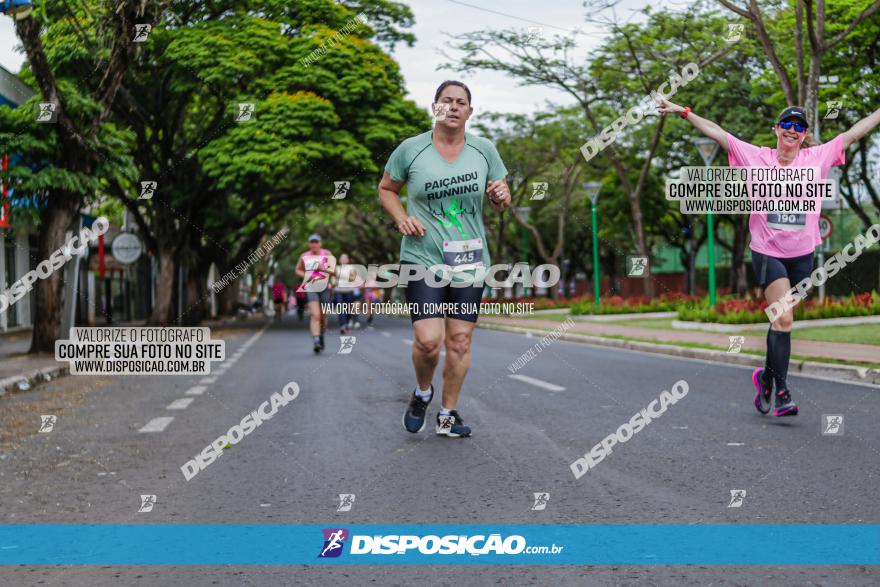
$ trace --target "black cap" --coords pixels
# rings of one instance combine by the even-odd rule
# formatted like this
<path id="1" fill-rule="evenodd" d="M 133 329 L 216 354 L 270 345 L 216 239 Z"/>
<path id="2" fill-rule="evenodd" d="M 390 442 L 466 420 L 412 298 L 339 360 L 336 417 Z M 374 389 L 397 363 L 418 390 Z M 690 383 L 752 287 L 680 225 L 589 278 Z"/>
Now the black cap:
<path id="1" fill-rule="evenodd" d="M 805 128 L 809 128 L 809 125 L 807 121 L 806 113 L 803 108 L 796 106 L 792 106 L 783 110 L 779 117 L 778 122 L 781 122 L 789 118 L 798 118 Z"/>

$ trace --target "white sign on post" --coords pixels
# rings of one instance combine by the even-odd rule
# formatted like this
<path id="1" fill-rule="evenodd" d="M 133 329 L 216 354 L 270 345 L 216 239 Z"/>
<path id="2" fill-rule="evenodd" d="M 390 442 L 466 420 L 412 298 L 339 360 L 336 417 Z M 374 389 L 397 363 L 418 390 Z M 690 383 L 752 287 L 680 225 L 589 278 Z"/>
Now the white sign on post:
<path id="1" fill-rule="evenodd" d="M 142 253 L 142 246 L 140 241 L 134 234 L 128 233 L 121 233 L 114 238 L 111 247 L 113 257 L 122 264 L 129 264 L 133 263 L 139 258 Z"/>

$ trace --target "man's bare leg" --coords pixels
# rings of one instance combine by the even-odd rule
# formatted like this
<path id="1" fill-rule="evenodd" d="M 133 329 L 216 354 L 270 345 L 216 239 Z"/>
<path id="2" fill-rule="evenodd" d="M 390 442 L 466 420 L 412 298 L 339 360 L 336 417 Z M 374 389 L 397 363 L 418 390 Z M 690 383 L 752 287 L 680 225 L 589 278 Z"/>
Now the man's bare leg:
<path id="1" fill-rule="evenodd" d="M 416 377 L 419 389 L 426 390 L 430 387 L 436 367 L 439 361 L 440 349 L 443 341 L 444 331 L 444 318 L 425 318 L 413 322 L 414 338 L 412 349 L 412 358 L 416 373 Z"/>
<path id="2" fill-rule="evenodd" d="M 403 419 L 404 428 L 410 433 L 419 433 L 425 427 L 426 411 L 429 403 L 433 397 L 432 384 L 433 375 L 438 363 L 441 345 L 443 340 L 444 326 L 442 318 L 425 318 L 413 322 L 414 341 L 412 347 L 412 359 L 416 374 L 417 386 L 413 393 Z"/>
<path id="3" fill-rule="evenodd" d="M 453 411 L 456 407 L 462 385 L 471 363 L 471 347 L 472 335 L 475 323 L 457 319 L 447 318 L 446 323 L 445 343 L 446 355 L 443 374 L 444 381 L 442 399 L 442 407 Z"/>

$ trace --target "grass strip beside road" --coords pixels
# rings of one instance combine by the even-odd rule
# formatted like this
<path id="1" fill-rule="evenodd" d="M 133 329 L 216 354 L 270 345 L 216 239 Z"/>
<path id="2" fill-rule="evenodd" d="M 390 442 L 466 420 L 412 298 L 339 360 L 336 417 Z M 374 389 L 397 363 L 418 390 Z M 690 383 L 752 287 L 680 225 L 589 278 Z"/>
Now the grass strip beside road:
<path id="1" fill-rule="evenodd" d="M 880 346 L 880 324 L 857 324 L 834 326 L 794 328 L 792 338 L 796 340 L 807 340 L 823 342 L 863 344 Z M 671 331 L 676 330 L 683 332 L 716 332 L 711 330 L 679 330 L 673 328 L 671 319 L 665 318 L 633 318 L 601 322 L 604 324 Z M 557 315 L 549 315 L 510 316 L 520 319 L 531 320 L 537 319 L 563 322 L 572 316 L 567 314 Z M 730 334 L 752 336 L 765 336 L 765 331 L 743 329 Z"/>
<path id="2" fill-rule="evenodd" d="M 722 351 L 727 352 L 727 347 L 701 343 L 671 341 L 660 338 L 656 339 L 621 335 L 573 333 L 568 334 L 575 336 L 589 336 L 597 338 L 603 338 L 620 340 L 632 342 L 642 342 L 672 346 Z M 847 361 L 829 358 L 792 354 L 792 360 L 804 361 L 880 369 L 880 363 L 853 361 Z M 739 353 L 763 357 L 765 353 L 756 350 L 742 349 Z M 535 326 L 528 326 L 528 328 L 545 332 L 553 332 L 552 329 Z M 516 325 L 494 323 L 485 319 L 484 323 L 492 324 L 509 327 L 516 327 Z M 754 331 L 748 333 L 754 335 Z"/>

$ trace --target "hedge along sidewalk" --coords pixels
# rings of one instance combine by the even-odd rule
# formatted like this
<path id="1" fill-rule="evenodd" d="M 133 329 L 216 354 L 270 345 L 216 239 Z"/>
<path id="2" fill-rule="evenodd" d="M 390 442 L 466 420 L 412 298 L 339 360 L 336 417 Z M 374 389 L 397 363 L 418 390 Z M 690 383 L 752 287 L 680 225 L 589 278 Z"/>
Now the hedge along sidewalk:
<path id="1" fill-rule="evenodd" d="M 583 335 L 595 337 L 587 342 L 599 344 L 712 360 L 731 363 L 763 366 L 763 358 L 755 355 L 712 350 L 670 346 L 663 343 L 692 343 L 729 347 L 729 335 L 725 333 L 665 330 L 600 323 L 577 322 L 566 330 L 566 335 L 576 335 L 565 340 L 584 341 Z M 816 341 L 792 340 L 792 355 L 823 357 L 847 362 L 853 366 L 827 364 L 825 371 L 845 373 L 852 369 L 851 377 L 847 376 L 842 378 L 866 382 L 880 383 L 880 371 L 861 366 L 857 363 L 880 363 L 880 351 L 877 346 L 845 343 L 829 343 Z M 524 333 L 533 327 L 533 334 L 543 334 L 559 326 L 560 322 L 551 320 L 484 317 L 479 320 L 477 325 L 490 327 L 497 326 L 518 329 Z M 766 337 L 763 333 L 758 336 L 744 336 L 743 349 L 757 351 L 763 354 L 766 348 Z M 602 336 L 618 336 L 653 340 L 657 343 L 646 342 L 642 343 L 606 338 Z M 798 373 L 797 360 L 793 360 L 791 371 Z M 821 363 L 811 363 L 815 365 L 826 365 Z"/>

